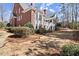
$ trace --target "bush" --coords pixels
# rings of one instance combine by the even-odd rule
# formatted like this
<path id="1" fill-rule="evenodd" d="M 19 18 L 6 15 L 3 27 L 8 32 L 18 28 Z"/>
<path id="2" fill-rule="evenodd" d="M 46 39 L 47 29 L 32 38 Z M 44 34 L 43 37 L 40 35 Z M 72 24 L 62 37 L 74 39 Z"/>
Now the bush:
<path id="1" fill-rule="evenodd" d="M 73 23 L 69 23 L 69 28 L 73 29 L 77 29 L 77 23 L 75 22 Z"/>
<path id="2" fill-rule="evenodd" d="M 47 31 L 43 28 L 40 28 L 39 30 L 41 35 L 42 34 L 43 34 Z"/>
<path id="3" fill-rule="evenodd" d="M 26 27 L 8 27 L 6 28 L 9 32 L 13 32 L 16 36 L 25 37 L 27 37 L 29 35 L 34 34 L 34 30 L 30 28 Z"/>
<path id="4" fill-rule="evenodd" d="M 1 28 L 5 27 L 4 23 L 0 22 L 0 28 Z"/>
<path id="5" fill-rule="evenodd" d="M 79 44 L 67 44 L 69 45 L 64 45 L 62 48 L 64 57 L 65 56 L 79 56 Z"/>
<path id="6" fill-rule="evenodd" d="M 8 22 L 6 26 L 9 27 L 12 25 L 9 23 Z"/>
<path id="7" fill-rule="evenodd" d="M 59 30 L 62 26 L 61 23 L 57 23 L 55 26 L 55 30 Z"/>
<path id="8" fill-rule="evenodd" d="M 7 31 L 13 33 L 13 27 L 5 27 L 6 30 L 9 30 Z"/>
<path id="9" fill-rule="evenodd" d="M 31 28 L 33 28 L 33 25 L 30 23 L 26 23 L 24 26 Z"/>
<path id="10" fill-rule="evenodd" d="M 34 31 L 38 34 L 45 34 L 47 31 L 43 28 L 38 29 L 40 30 L 36 30 Z"/>
<path id="11" fill-rule="evenodd" d="M 39 30 L 35 30 L 35 33 L 39 34 L 41 32 Z"/>

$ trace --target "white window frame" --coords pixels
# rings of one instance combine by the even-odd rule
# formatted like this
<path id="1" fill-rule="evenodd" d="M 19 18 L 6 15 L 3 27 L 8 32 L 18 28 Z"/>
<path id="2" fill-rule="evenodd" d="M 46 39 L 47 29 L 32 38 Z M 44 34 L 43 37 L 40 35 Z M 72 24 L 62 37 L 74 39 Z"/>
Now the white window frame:
<path id="1" fill-rule="evenodd" d="M 22 14 L 20 17 L 20 20 L 22 20 Z"/>
<path id="2" fill-rule="evenodd" d="M 20 15 L 19 17 L 19 22 L 20 20 Z"/>
<path id="3" fill-rule="evenodd" d="M 19 21 L 21 20 L 19 15 L 17 18 L 18 22 Z"/>
<path id="4" fill-rule="evenodd" d="M 20 13 L 20 7 L 19 9 L 19 15 Z"/>
<path id="5" fill-rule="evenodd" d="M 16 9 L 16 13 L 17 15 L 17 11 Z"/>

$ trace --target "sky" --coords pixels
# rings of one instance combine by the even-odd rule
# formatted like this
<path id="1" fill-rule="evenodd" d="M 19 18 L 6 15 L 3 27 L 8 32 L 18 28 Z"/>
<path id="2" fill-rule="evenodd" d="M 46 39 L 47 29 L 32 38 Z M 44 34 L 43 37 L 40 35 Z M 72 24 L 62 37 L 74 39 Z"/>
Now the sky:
<path id="1" fill-rule="evenodd" d="M 10 17 L 12 11 L 13 5 L 12 3 L 6 3 L 5 5 L 4 3 L 5 12 L 6 10 L 4 20 L 7 21 L 9 21 Z"/>
<path id="2" fill-rule="evenodd" d="M 1 4 L 0 2 L 0 5 L 3 5 L 4 11 L 4 21 L 9 21 L 11 12 L 12 12 L 12 8 L 13 4 L 11 3 L 3 3 Z M 0 18 L 0 20 L 1 20 L 1 19 Z"/>
<path id="3" fill-rule="evenodd" d="M 58 3 L 38 3 L 40 4 L 35 4 L 37 8 L 42 10 L 45 9 L 46 9 L 49 16 L 52 15 L 54 14 L 52 13 L 56 13 L 60 11 L 60 4 Z"/>
<path id="4" fill-rule="evenodd" d="M 60 4 L 58 3 L 35 3 L 34 6 L 39 9 L 41 10 L 46 9 L 49 16 L 50 14 L 50 16 L 53 15 L 53 13 L 56 13 L 60 11 Z M 2 5 L 4 5 L 5 13 L 5 14 L 4 17 L 5 15 L 4 19 L 5 21 L 9 21 L 12 10 L 13 6 L 13 3 L 6 3 Z"/>

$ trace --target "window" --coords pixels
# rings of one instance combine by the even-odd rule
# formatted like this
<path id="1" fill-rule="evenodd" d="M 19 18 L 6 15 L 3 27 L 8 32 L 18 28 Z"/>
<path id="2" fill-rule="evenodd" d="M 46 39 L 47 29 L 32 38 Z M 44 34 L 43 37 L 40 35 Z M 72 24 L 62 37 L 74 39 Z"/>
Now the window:
<path id="1" fill-rule="evenodd" d="M 17 16 L 14 12 L 13 15 L 13 16 Z"/>
<path id="2" fill-rule="evenodd" d="M 18 20 L 20 21 L 20 15 Z"/>
<path id="3" fill-rule="evenodd" d="M 49 21 L 52 22 L 52 20 Z"/>
<path id="4" fill-rule="evenodd" d="M 16 13 L 17 15 L 17 11 L 16 9 Z"/>
<path id="5" fill-rule="evenodd" d="M 20 21 L 20 16 L 19 17 L 18 15 L 17 20 Z"/>
<path id="6" fill-rule="evenodd" d="M 20 12 L 20 7 L 19 9 L 19 14 Z"/>
<path id="7" fill-rule="evenodd" d="M 51 29 L 52 31 L 52 26 L 50 27 Z"/>
<path id="8" fill-rule="evenodd" d="M 48 22 L 48 20 L 45 21 Z"/>
<path id="9" fill-rule="evenodd" d="M 22 19 L 22 14 L 20 17 L 21 21 Z"/>
<path id="10" fill-rule="evenodd" d="M 39 20 L 42 20 L 42 16 L 40 14 L 39 16 Z"/>
<path id="11" fill-rule="evenodd" d="M 17 19 L 18 21 L 18 16 Z"/>
<path id="12" fill-rule="evenodd" d="M 38 20 L 38 13 L 36 13 L 36 20 Z"/>

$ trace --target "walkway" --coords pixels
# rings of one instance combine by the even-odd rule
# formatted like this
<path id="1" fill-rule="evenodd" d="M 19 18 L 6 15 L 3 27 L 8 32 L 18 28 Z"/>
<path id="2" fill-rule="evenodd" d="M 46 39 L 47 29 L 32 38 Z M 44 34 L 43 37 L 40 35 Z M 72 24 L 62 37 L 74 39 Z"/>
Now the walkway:
<path id="1" fill-rule="evenodd" d="M 6 42 L 6 38 L 10 35 L 12 34 L 10 33 L 5 32 L 7 31 L 2 31 L 1 29 L 0 34 L 0 47 L 2 47 Z"/>

